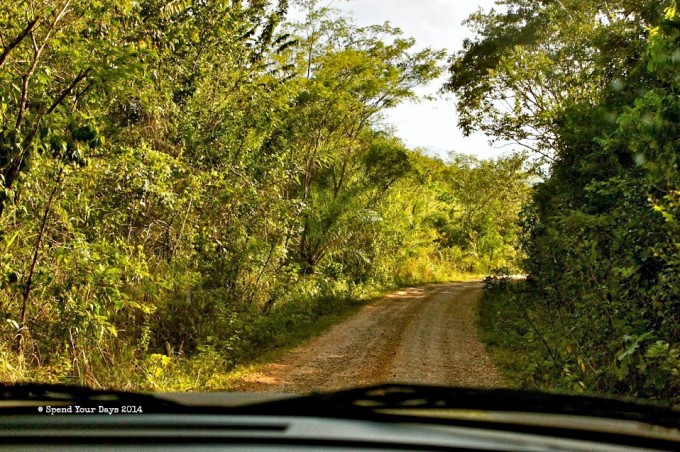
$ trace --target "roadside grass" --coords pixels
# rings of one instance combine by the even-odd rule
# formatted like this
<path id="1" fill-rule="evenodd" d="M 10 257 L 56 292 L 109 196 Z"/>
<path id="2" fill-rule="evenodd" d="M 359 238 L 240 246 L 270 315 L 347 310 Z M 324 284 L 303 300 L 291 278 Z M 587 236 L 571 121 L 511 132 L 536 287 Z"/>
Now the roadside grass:
<path id="1" fill-rule="evenodd" d="M 551 380 L 555 377 L 545 372 L 546 368 L 552 367 L 549 356 L 545 349 L 541 338 L 543 322 L 531 309 L 532 297 L 525 281 L 508 281 L 500 286 L 486 289 L 480 302 L 477 317 L 479 335 L 488 352 L 502 374 L 512 386 L 521 389 L 557 389 L 551 386 Z M 526 320 L 529 315 L 534 315 L 533 324 L 536 329 L 531 328 L 532 323 Z"/>

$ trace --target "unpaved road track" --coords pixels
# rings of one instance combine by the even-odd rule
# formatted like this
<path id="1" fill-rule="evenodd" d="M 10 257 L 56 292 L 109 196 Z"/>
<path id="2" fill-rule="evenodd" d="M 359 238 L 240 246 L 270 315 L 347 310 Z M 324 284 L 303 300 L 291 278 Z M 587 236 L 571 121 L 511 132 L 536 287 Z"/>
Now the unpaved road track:
<path id="1" fill-rule="evenodd" d="M 477 282 L 430 285 L 420 288 L 405 289 L 365 306 L 353 316 L 303 345 L 286 353 L 277 361 L 266 365 L 256 373 L 247 376 L 235 389 L 245 391 L 265 391 L 306 393 L 314 391 L 329 391 L 390 382 L 477 387 L 502 387 L 506 385 L 491 361 L 477 337 L 475 321 L 476 306 L 482 294 L 482 284 Z"/>

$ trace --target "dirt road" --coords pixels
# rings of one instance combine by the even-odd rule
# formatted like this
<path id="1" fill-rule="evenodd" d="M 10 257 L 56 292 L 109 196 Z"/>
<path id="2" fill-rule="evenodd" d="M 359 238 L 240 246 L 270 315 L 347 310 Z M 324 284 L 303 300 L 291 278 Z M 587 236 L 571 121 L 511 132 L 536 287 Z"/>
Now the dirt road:
<path id="1" fill-rule="evenodd" d="M 390 382 L 479 387 L 501 387 L 506 384 L 493 365 L 477 337 L 475 322 L 476 305 L 482 294 L 481 282 L 443 284 L 403 290 L 365 306 L 352 317 L 305 344 L 285 354 L 277 361 L 246 377 L 236 389 L 246 391 L 268 391 L 305 393 L 315 391 L 325 391 Z"/>

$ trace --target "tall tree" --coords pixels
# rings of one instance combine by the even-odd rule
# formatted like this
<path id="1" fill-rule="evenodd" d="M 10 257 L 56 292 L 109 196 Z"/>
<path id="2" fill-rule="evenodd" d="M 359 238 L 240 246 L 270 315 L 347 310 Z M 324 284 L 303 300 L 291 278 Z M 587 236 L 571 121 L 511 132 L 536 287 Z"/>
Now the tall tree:
<path id="1" fill-rule="evenodd" d="M 496 140 L 523 146 L 549 161 L 554 160 L 559 152 L 558 127 L 563 110 L 573 104 L 597 105 L 599 93 L 611 82 L 622 83 L 641 74 L 632 74 L 635 59 L 639 58 L 649 25 L 660 12 L 662 2 L 647 2 L 636 0 L 623 0 L 606 2 L 573 0 L 553 1 L 506 0 L 498 2 L 499 11 L 474 13 L 466 22 L 476 34 L 475 38 L 466 40 L 462 50 L 451 57 L 450 78 L 443 89 L 458 96 L 459 125 L 467 134 L 480 129 Z"/>

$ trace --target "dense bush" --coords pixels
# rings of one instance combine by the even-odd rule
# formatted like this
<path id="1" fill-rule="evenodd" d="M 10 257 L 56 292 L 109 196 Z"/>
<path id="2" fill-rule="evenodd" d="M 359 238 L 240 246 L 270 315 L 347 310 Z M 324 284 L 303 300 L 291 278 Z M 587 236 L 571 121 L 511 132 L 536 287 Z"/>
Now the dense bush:
<path id="1" fill-rule="evenodd" d="M 610 394 L 649 399 L 665 404 L 679 405 L 680 381 L 677 370 L 680 363 L 680 349 L 672 347 L 668 342 L 654 339 L 650 333 L 624 337 L 622 341 L 609 341 L 595 342 L 600 338 L 594 334 L 586 339 L 583 338 L 582 318 L 569 307 L 547 307 L 540 289 L 535 283 L 523 281 L 508 281 L 487 289 L 480 305 L 479 320 L 481 338 L 508 379 L 520 388 L 598 394 Z M 597 316 L 592 316 L 591 327 L 598 321 Z"/>
<path id="2" fill-rule="evenodd" d="M 521 346 L 529 346 L 526 370 L 513 366 L 526 384 L 619 394 L 663 400 L 676 397 L 680 390 L 680 173 L 677 168 L 680 157 L 680 65 L 677 57 L 680 34 L 680 12 L 676 1 L 639 2 L 620 0 L 614 2 L 574 1 L 530 4 L 520 0 L 508 2 L 509 12 L 473 16 L 481 34 L 453 62 L 450 88 L 463 94 L 460 107 L 472 107 L 463 119 L 504 139 L 513 139 L 538 152 L 544 159 L 543 180 L 532 188 L 532 202 L 524 209 L 522 250 L 527 254 L 526 266 L 533 284 L 501 294 L 495 289 L 484 319 L 502 332 L 511 331 L 510 337 L 496 338 L 502 346 L 519 351 Z M 513 105 L 487 104 L 492 95 L 511 92 L 518 101 Z M 474 83 L 470 81 L 471 73 L 484 70 L 484 76 Z"/>

